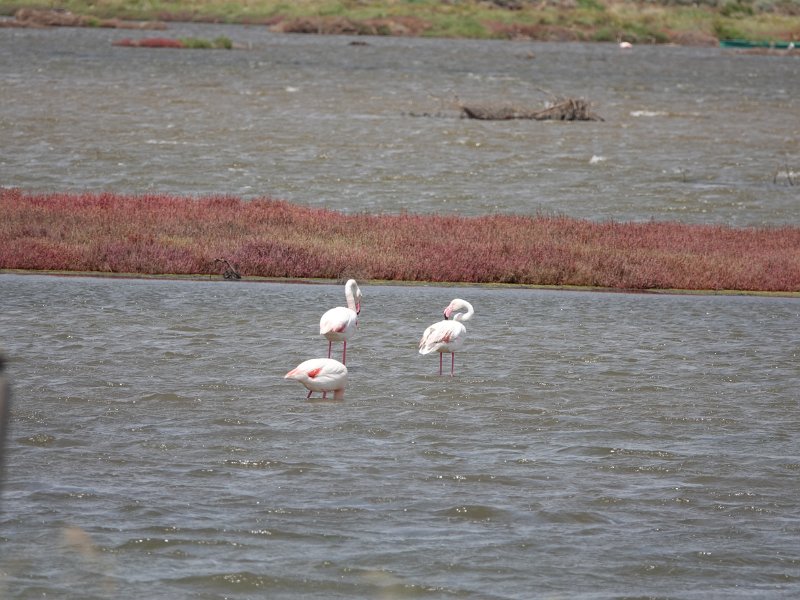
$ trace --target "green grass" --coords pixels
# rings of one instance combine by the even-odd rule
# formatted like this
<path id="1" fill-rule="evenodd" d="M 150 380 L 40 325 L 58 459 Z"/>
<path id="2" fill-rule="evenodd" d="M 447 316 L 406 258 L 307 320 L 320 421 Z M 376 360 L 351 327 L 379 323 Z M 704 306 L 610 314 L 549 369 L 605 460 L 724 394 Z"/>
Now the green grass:
<path id="1" fill-rule="evenodd" d="M 299 0 L 292 2 L 277 0 L 63 0 L 57 5 L 74 13 L 102 18 L 118 18 L 138 20 L 173 20 L 239 23 L 270 23 L 300 19 L 318 20 L 324 33 L 326 23 L 338 19 L 360 22 L 413 18 L 424 25 L 412 29 L 413 34 L 435 37 L 495 38 L 543 35 L 548 39 L 625 40 L 646 43 L 676 42 L 712 43 L 718 37 L 733 37 L 757 40 L 800 40 L 800 4 L 795 0 L 698 0 L 694 4 L 664 0 L 637 3 L 623 0 L 578 0 L 574 3 L 548 4 L 524 1 L 520 10 L 506 10 L 486 1 L 472 0 L 445 2 L 430 0 L 381 0 L 377 1 L 349 0 Z M 11 15 L 20 7 L 52 8 L 52 0 L 0 0 L 0 14 Z M 388 33 L 393 29 L 384 23 L 382 32 Z M 377 26 L 365 26 L 362 31 L 374 31 Z M 563 36 L 554 35 L 554 28 L 563 30 Z"/>
<path id="2" fill-rule="evenodd" d="M 201 38 L 179 38 L 184 48 L 193 49 L 231 49 L 233 45 L 232 41 L 223 35 L 212 40 Z"/>

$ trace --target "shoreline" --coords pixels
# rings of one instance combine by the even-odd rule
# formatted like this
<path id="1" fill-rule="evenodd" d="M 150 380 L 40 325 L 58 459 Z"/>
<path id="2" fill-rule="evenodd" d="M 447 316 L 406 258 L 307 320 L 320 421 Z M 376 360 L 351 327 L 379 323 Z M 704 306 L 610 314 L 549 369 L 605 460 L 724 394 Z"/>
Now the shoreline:
<path id="1" fill-rule="evenodd" d="M 721 41 L 735 39 L 763 42 L 800 43 L 800 16 L 788 8 L 763 11 L 750 0 L 739 0 L 742 5 L 735 9 L 701 1 L 691 6 L 674 5 L 666 0 L 644 3 L 609 0 L 576 3 L 565 0 L 539 4 L 509 1 L 470 1 L 451 3 L 422 0 L 409 7 L 386 0 L 368 3 L 342 3 L 334 7 L 322 0 L 293 5 L 273 0 L 259 0 L 243 5 L 231 0 L 203 0 L 199 2 L 153 2 L 145 6 L 131 6 L 120 0 L 97 4 L 80 0 L 70 3 L 70 9 L 53 9 L 52 4 L 36 0 L 24 2 L 0 0 L 0 27 L 89 27 L 135 29 L 168 29 L 168 23 L 203 23 L 267 27 L 272 32 L 319 35 L 414 37 L 550 42 L 617 42 L 628 47 L 632 44 L 696 46 L 719 46 Z"/>
<path id="2" fill-rule="evenodd" d="M 730 290 L 709 290 L 648 288 L 641 289 L 594 286 L 499 283 L 447 282 L 425 281 L 359 279 L 360 285 L 380 286 L 464 288 L 469 287 L 488 289 L 525 289 L 545 291 L 561 291 L 581 293 L 611 293 L 645 295 L 682 296 L 729 296 L 800 299 L 800 291 Z M 237 280 L 224 279 L 221 275 L 191 274 L 152 274 L 86 271 L 11 269 L 0 268 L 0 275 L 64 277 L 127 280 L 160 281 L 178 281 L 227 283 L 233 285 L 240 283 L 252 283 L 306 285 L 334 285 L 343 283 L 343 279 L 303 277 L 292 278 L 252 276 L 243 276 Z"/>

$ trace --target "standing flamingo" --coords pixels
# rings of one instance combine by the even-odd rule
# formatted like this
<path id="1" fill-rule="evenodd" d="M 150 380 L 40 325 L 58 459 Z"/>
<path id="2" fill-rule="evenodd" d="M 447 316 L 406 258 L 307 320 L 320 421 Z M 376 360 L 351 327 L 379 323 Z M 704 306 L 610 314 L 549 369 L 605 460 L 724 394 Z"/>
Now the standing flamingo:
<path id="1" fill-rule="evenodd" d="M 323 400 L 327 399 L 327 392 L 334 392 L 334 400 L 343 400 L 347 379 L 347 369 L 345 365 L 333 359 L 326 358 L 306 360 L 285 375 L 284 379 L 297 380 L 310 391 L 306 398 L 310 398 L 313 392 L 322 392 Z"/>
<path id="2" fill-rule="evenodd" d="M 463 344 L 466 333 L 466 327 L 460 322 L 469 320 L 474 314 L 473 306 L 467 301 L 460 299 L 454 299 L 444 310 L 444 320 L 436 323 L 426 329 L 419 343 L 419 353 L 423 355 L 438 351 L 440 358 L 439 375 L 442 375 L 442 353 L 451 353 L 451 376 L 454 376 L 454 368 L 455 352 L 460 349 Z"/>
<path id="3" fill-rule="evenodd" d="M 360 310 L 361 292 L 355 280 L 350 278 L 345 285 L 345 293 L 348 307 L 337 307 L 329 310 L 322 315 L 320 322 L 320 335 L 324 335 L 329 342 L 328 349 L 328 358 L 331 357 L 332 342 L 343 341 L 342 363 L 346 365 L 346 351 L 347 341 L 357 327 Z"/>

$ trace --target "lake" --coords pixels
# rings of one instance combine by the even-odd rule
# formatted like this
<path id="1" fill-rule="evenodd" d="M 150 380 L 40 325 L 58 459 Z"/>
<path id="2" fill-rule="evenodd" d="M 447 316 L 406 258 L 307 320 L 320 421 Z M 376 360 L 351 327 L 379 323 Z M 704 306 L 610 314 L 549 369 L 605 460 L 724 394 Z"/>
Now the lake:
<path id="1" fill-rule="evenodd" d="M 796 298 L 598 293 L 495 287 L 359 284 L 364 294 L 358 332 L 348 345 L 349 384 L 343 402 L 322 402 L 282 376 L 304 359 L 326 355 L 327 342 L 317 334 L 321 313 L 344 302 L 343 284 L 117 279 L 0 274 L 0 339 L 14 400 L 0 508 L 0 596 L 11 598 L 424 598 L 428 599 L 795 598 L 800 592 L 800 441 L 800 303 Z M 0 184 L 35 191 L 101 191 L 268 196 L 346 211 L 559 214 L 601 220 L 663 219 L 739 225 L 797 224 L 797 191 L 780 172 L 797 171 L 798 91 L 797 59 L 745 56 L 714 48 L 638 47 L 625 54 L 617 46 L 367 38 L 368 46 L 351 46 L 349 37 L 279 36 L 258 27 L 172 25 L 169 35 L 228 36 L 248 49 L 226 52 L 112 48 L 112 40 L 152 33 L 108 30 L 0 30 Z M 590 98 L 604 123 L 483 122 L 460 119 L 450 100 L 543 102 L 543 91 Z M 455 296 L 476 306 L 454 377 L 438 376 L 438 357 L 417 354 L 418 339 Z"/>
<path id="2" fill-rule="evenodd" d="M 800 67 L 795 57 L 749 56 L 730 49 L 639 46 L 625 52 L 613 44 L 532 43 L 490 41 L 366 38 L 367 46 L 352 46 L 350 37 L 271 34 L 266 28 L 177 24 L 160 33 L 104 29 L 0 29 L 0 184 L 35 191 L 102 191 L 204 195 L 268 196 L 342 211 L 559 214 L 599 220 L 664 219 L 745 226 L 797 223 L 800 174 Z M 539 108 L 554 97 L 587 98 L 604 122 L 479 121 L 460 118 L 456 101 Z M 127 48 L 111 46 L 116 39 L 155 36 L 213 38 L 221 34 L 249 49 L 228 51 Z"/>

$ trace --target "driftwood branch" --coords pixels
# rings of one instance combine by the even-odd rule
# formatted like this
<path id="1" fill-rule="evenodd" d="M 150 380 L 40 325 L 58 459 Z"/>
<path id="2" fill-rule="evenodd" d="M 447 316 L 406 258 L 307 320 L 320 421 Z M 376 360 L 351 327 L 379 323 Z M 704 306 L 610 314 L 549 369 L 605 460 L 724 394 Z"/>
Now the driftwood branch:
<path id="1" fill-rule="evenodd" d="M 787 160 L 784 165 L 783 171 L 782 172 L 779 166 L 775 171 L 773 177 L 773 183 L 777 184 L 781 177 L 784 176 L 789 186 L 794 186 L 795 182 L 793 178 L 793 173 L 790 168 Z"/>
<path id="2" fill-rule="evenodd" d="M 468 118 L 484 120 L 502 120 L 523 119 L 546 120 L 585 121 L 603 121 L 604 119 L 592 111 L 590 103 L 584 99 L 576 98 L 567 98 L 558 100 L 544 109 L 532 110 L 526 108 L 504 105 L 476 105 L 459 102 L 462 115 Z"/>
<path id="3" fill-rule="evenodd" d="M 241 275 L 234 266 L 232 266 L 228 260 L 224 258 L 218 258 L 214 260 L 214 264 L 221 263 L 223 267 L 226 267 L 225 271 L 222 274 L 225 279 L 236 280 L 241 279 Z"/>

